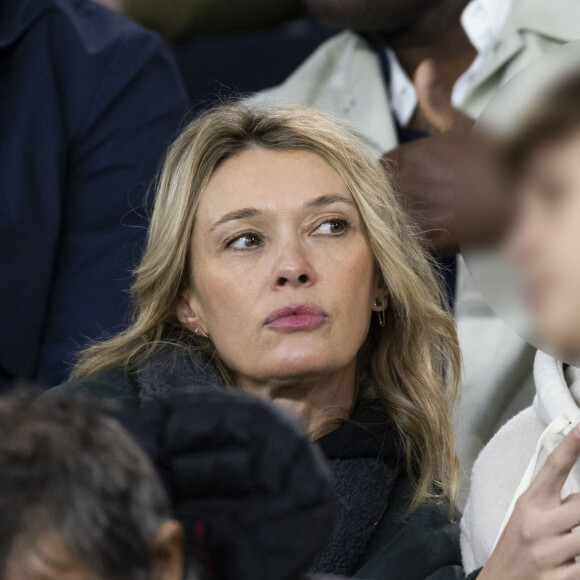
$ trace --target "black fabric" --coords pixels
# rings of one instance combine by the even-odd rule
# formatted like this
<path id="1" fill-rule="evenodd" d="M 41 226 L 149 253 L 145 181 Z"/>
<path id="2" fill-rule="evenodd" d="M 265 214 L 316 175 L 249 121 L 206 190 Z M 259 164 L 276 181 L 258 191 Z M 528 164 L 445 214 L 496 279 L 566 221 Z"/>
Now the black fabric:
<path id="1" fill-rule="evenodd" d="M 388 504 L 389 497 L 397 477 L 400 452 L 398 434 L 392 422 L 377 402 L 372 401 L 357 406 L 348 421 L 318 441 L 328 459 L 333 473 L 337 498 L 337 520 L 327 546 L 318 557 L 312 571 L 347 575 L 353 573 L 357 563 L 361 558 Z"/>
<path id="2" fill-rule="evenodd" d="M 349 459 L 368 458 L 381 461 L 391 465 L 395 465 L 400 455 L 400 439 L 393 422 L 377 400 L 370 400 L 356 406 L 348 420 L 343 422 L 339 428 L 332 431 L 317 441 L 329 459 Z"/>
<path id="3" fill-rule="evenodd" d="M 142 402 L 152 401 L 167 397 L 175 393 L 196 392 L 202 388 L 207 389 L 219 389 L 219 380 L 210 359 L 202 352 L 189 349 L 180 345 L 168 343 L 153 353 L 146 362 L 141 365 L 137 372 L 136 380 L 139 386 L 139 397 Z"/>
<path id="4" fill-rule="evenodd" d="M 459 536 L 458 514 L 453 514 L 447 501 L 424 503 L 411 513 L 407 513 L 415 490 L 405 474 L 400 475 L 391 494 L 391 500 L 352 577 L 369 580 L 454 580 L 464 577 L 461 560 Z"/>
<path id="5" fill-rule="evenodd" d="M 261 91 L 281 83 L 323 42 L 336 32 L 331 29 L 323 26 L 309 19 L 301 19 L 291 21 L 279 26 L 269 29 L 209 36 L 197 36 L 175 49 L 175 56 L 183 75 L 193 111 L 197 113 L 226 99 Z"/>
<path id="6" fill-rule="evenodd" d="M 455 580 L 463 578 L 459 546 L 459 526 L 450 516 L 449 503 L 423 503 L 410 516 L 408 512 L 414 489 L 402 472 L 391 486 L 391 475 L 397 465 L 399 440 L 394 436 L 392 425 L 382 409 L 373 401 L 357 406 L 349 420 L 318 441 L 330 465 L 336 489 L 337 505 L 336 524 L 325 547 L 319 544 L 317 558 L 311 557 L 312 571 L 323 570 L 330 574 L 348 568 L 351 577 L 370 580 Z M 72 381 L 48 392 L 43 397 L 64 396 L 80 392 L 98 397 L 119 399 L 127 409 L 150 408 L 155 416 L 155 406 L 165 407 L 171 397 L 171 389 L 196 397 L 217 395 L 227 397 L 244 396 L 234 391 L 218 389 L 213 384 L 211 366 L 202 356 L 196 365 L 196 357 L 182 350 L 168 356 L 154 357 L 134 375 L 126 375 L 122 369 L 114 369 L 83 380 Z M 141 440 L 157 463 L 168 483 L 186 476 L 175 467 L 187 464 L 176 461 L 180 443 L 175 437 L 187 438 L 187 430 L 204 423 L 194 422 L 185 405 L 173 423 L 175 428 L 160 430 L 153 425 L 140 427 L 146 435 Z M 222 415 L 224 434 L 237 429 L 237 412 L 233 411 L 228 415 L 224 406 Z M 297 549 L 299 540 L 308 536 L 308 530 L 299 530 L 297 539 L 288 537 L 290 551 Z M 202 372 L 203 387 L 188 381 L 187 375 Z M 240 543 L 236 545 L 237 533 L 231 539 L 234 553 L 242 549 L 245 536 L 240 532 Z M 181 501 L 186 499 L 188 490 L 180 484 L 174 492 Z M 208 440 L 219 452 L 220 428 Z M 180 511 L 180 517 L 189 517 L 197 511 Z M 256 547 L 257 530 L 247 545 Z M 340 541 L 344 541 L 345 555 L 341 554 Z M 201 420 L 206 421 L 206 414 L 200 409 Z M 166 462 L 162 458 L 168 456 L 176 459 Z M 256 414 L 248 423 L 258 422 Z M 350 537 L 361 534 L 361 540 Z M 244 479 L 240 469 L 238 479 Z M 239 482 L 242 489 L 248 484 Z M 231 530 L 242 530 L 234 525 Z M 257 504 L 249 502 L 250 509 Z M 287 563 L 283 556 L 279 562 Z"/>
<path id="7" fill-rule="evenodd" d="M 162 476 L 175 505 L 175 517 L 184 524 L 187 547 L 197 546 L 198 558 L 208 555 L 211 578 L 230 580 L 290 580 L 296 578 L 307 569 L 325 543 L 334 521 L 334 496 L 330 472 L 318 447 L 311 444 L 296 420 L 270 404 L 239 392 L 202 388 L 198 390 L 192 386 L 191 392 L 144 403 L 139 412 L 125 411 L 119 418 L 153 460 Z"/>
<path id="8" fill-rule="evenodd" d="M 337 497 L 337 511 L 336 522 L 329 540 L 311 568 L 311 572 L 346 575 L 353 571 L 375 530 L 376 525 L 387 507 L 389 495 L 398 474 L 399 438 L 392 421 L 376 401 L 369 401 L 356 407 L 348 420 L 318 441 L 330 463 Z M 141 401 L 150 401 L 166 396 L 170 393 L 215 390 L 218 382 L 210 360 L 200 352 L 192 352 L 178 346 L 167 345 L 150 358 L 139 370 L 137 376 L 140 387 Z"/>

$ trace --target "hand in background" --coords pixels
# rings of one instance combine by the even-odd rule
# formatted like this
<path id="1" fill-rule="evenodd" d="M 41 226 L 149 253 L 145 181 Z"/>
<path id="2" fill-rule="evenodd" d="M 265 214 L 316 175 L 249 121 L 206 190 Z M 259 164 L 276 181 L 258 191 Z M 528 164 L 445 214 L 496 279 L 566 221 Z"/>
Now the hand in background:
<path id="1" fill-rule="evenodd" d="M 451 104 L 449 95 L 438 82 L 433 63 L 427 59 L 417 69 L 414 79 L 417 98 L 416 127 L 427 132 L 428 136 L 402 145 L 383 156 L 382 161 L 388 172 L 393 175 L 395 187 L 404 208 L 436 251 L 449 254 L 457 251 L 459 241 L 468 237 L 470 241 L 486 239 L 499 221 L 497 216 L 502 210 L 495 194 L 495 183 L 476 172 L 472 173 L 464 171 L 466 146 L 474 121 Z"/>
<path id="2" fill-rule="evenodd" d="M 575 558 L 580 556 L 580 533 L 571 531 L 580 524 L 580 494 L 574 494 L 561 501 L 562 488 L 572 468 L 580 456 L 580 426 L 576 426 L 557 448 L 551 454 L 526 492 L 518 499 L 513 514 L 492 555 L 477 580 L 572 580 L 580 577 L 580 563 L 575 563 Z"/>

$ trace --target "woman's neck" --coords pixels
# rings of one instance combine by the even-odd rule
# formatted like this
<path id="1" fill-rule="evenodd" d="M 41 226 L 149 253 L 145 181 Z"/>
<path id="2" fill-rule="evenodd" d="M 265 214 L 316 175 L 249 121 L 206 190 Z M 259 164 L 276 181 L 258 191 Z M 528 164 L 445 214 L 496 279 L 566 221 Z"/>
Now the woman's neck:
<path id="1" fill-rule="evenodd" d="M 276 405 L 289 411 L 300 418 L 305 426 L 311 439 L 316 439 L 326 434 L 335 428 L 337 421 L 348 418 L 356 400 L 356 363 L 350 367 L 335 372 L 306 377 L 279 379 L 272 381 L 258 381 L 245 377 L 237 377 L 237 385 L 243 390 L 261 398 L 272 400 Z"/>

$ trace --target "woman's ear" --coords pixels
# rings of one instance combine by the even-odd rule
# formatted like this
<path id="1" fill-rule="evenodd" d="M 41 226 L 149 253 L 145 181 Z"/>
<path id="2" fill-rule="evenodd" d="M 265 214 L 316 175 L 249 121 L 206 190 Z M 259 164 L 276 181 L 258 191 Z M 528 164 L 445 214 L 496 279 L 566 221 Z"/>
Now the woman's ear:
<path id="1" fill-rule="evenodd" d="M 377 312 L 382 312 L 386 310 L 388 305 L 389 299 L 389 293 L 385 283 L 380 275 L 376 273 L 373 291 L 373 310 Z"/>
<path id="2" fill-rule="evenodd" d="M 198 313 L 198 309 L 196 306 L 192 297 L 182 294 L 179 300 L 177 308 L 177 316 L 179 321 L 192 332 L 196 334 L 206 334 L 204 326 Z"/>
<path id="3" fill-rule="evenodd" d="M 151 548 L 152 552 L 153 572 L 152 576 L 153 580 L 182 580 L 184 573 L 183 530 L 181 524 L 174 520 L 167 520 L 160 528 L 155 538 Z"/>

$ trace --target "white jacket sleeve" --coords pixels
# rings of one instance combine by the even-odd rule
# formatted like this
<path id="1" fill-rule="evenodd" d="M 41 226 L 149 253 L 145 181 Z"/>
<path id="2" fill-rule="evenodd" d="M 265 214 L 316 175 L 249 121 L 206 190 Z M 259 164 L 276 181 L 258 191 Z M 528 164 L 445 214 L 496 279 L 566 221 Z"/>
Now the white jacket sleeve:
<path id="1" fill-rule="evenodd" d="M 468 501 L 461 522 L 461 548 L 462 562 L 465 571 L 467 575 L 477 568 L 475 561 L 474 548 L 472 542 L 471 511 L 471 501 Z"/>

